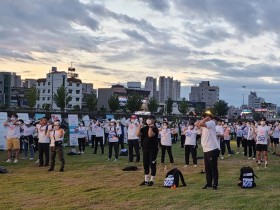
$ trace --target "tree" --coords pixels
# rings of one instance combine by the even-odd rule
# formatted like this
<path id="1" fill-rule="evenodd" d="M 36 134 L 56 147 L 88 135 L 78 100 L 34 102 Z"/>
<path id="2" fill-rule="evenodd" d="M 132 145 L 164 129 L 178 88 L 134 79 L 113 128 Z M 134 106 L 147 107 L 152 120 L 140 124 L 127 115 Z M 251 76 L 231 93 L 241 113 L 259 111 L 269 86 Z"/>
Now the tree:
<path id="1" fill-rule="evenodd" d="M 228 102 L 227 104 L 224 100 L 221 100 L 217 101 L 214 105 L 213 110 L 216 115 L 220 117 L 224 117 L 223 116 L 227 115 L 227 113 L 229 108 L 228 106 Z"/>
<path id="2" fill-rule="evenodd" d="M 116 112 L 119 108 L 120 110 L 120 103 L 117 95 L 112 95 L 108 101 L 109 109 L 110 107 L 111 112 Z"/>
<path id="3" fill-rule="evenodd" d="M 94 111 L 96 111 L 97 102 L 97 98 L 95 93 L 91 93 L 93 94 L 89 94 L 85 96 L 85 102 L 86 108 L 93 112 Z"/>
<path id="4" fill-rule="evenodd" d="M 54 101 L 57 107 L 59 107 L 61 110 L 62 111 L 64 110 L 72 99 L 72 98 L 69 94 L 64 86 L 62 86 L 58 88 L 56 93 L 54 93 L 53 98 Z"/>
<path id="5" fill-rule="evenodd" d="M 103 104 L 101 108 L 100 106 L 100 114 L 103 115 L 107 112 L 107 110 L 104 106 Z"/>
<path id="6" fill-rule="evenodd" d="M 37 89 L 35 88 L 37 87 L 33 87 L 31 88 L 26 92 L 26 96 L 28 104 L 28 105 L 32 110 L 36 105 L 36 99 L 37 101 L 39 97 L 39 93 Z"/>
<path id="7" fill-rule="evenodd" d="M 75 105 L 72 107 L 74 111 L 79 111 L 80 110 L 80 106 L 79 105 Z"/>
<path id="8" fill-rule="evenodd" d="M 154 97 L 150 98 L 150 99 L 147 106 L 148 106 L 148 110 L 152 113 L 158 112 L 157 111 L 159 106 L 158 102 L 155 97 Z"/>
<path id="9" fill-rule="evenodd" d="M 187 102 L 185 98 L 183 98 L 183 101 L 179 103 L 178 108 L 179 112 L 185 115 L 189 110 L 188 102 Z"/>
<path id="10" fill-rule="evenodd" d="M 51 105 L 52 104 L 48 104 L 46 103 L 42 105 L 42 108 L 46 111 L 50 111 Z"/>
<path id="11" fill-rule="evenodd" d="M 134 111 L 138 111 L 140 110 L 143 103 L 143 101 L 142 103 L 143 97 L 141 95 L 137 94 L 133 94 L 129 96 L 128 97 L 126 108 L 132 113 L 136 112 Z"/>
<path id="12" fill-rule="evenodd" d="M 200 115 L 199 116 L 203 113 L 204 109 L 202 106 L 203 105 L 197 104 L 196 103 L 194 111 L 196 115 Z"/>
<path id="13" fill-rule="evenodd" d="M 167 114 L 171 114 L 172 113 L 173 105 L 173 100 L 171 98 L 167 98 L 169 99 L 166 101 L 166 110 Z"/>

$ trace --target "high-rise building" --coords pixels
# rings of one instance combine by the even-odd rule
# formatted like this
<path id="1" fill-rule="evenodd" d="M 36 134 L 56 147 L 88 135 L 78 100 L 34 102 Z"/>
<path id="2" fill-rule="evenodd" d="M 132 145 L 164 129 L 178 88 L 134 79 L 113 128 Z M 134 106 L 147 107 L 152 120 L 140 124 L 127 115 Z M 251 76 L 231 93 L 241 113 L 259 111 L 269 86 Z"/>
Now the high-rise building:
<path id="1" fill-rule="evenodd" d="M 181 90 L 181 82 L 177 80 L 173 80 L 173 92 L 172 97 L 173 95 L 172 99 L 176 101 L 177 100 L 180 98 Z"/>
<path id="2" fill-rule="evenodd" d="M 168 98 L 174 99 L 173 98 L 173 77 L 167 77 L 167 78 L 163 76 L 162 75 L 159 79 L 159 102 L 162 103 L 166 103 L 164 102 L 168 100 Z"/>
<path id="3" fill-rule="evenodd" d="M 212 107 L 219 99 L 219 87 L 217 86 L 210 86 L 210 82 L 208 81 L 203 81 L 197 86 L 192 86 L 191 88 L 191 92 L 189 95 L 189 101 L 194 102 L 205 102 L 207 108 L 208 107 Z"/>
<path id="4" fill-rule="evenodd" d="M 156 92 L 157 90 L 157 79 L 152 77 L 146 77 L 145 85 L 145 89 L 146 91 L 150 91 L 149 99 L 150 98 L 155 97 L 158 101 L 158 96 Z"/>
<path id="5" fill-rule="evenodd" d="M 141 82 L 127 82 L 127 88 L 131 89 L 140 90 L 141 90 Z"/>
<path id="6" fill-rule="evenodd" d="M 250 92 L 250 94 L 248 96 L 248 106 L 255 109 L 262 108 L 262 103 L 265 102 L 264 98 L 258 97 L 256 92 Z"/>

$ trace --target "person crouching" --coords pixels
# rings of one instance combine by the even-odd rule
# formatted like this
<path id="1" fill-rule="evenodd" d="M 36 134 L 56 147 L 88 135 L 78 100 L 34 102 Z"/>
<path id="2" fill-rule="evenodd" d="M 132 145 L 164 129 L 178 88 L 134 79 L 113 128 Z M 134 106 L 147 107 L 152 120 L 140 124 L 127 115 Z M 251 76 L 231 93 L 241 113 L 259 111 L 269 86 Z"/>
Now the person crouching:
<path id="1" fill-rule="evenodd" d="M 55 166 L 55 163 L 56 153 L 58 153 L 60 162 L 61 162 L 60 171 L 61 172 L 65 171 L 64 170 L 65 161 L 63 153 L 63 146 L 64 130 L 61 128 L 60 123 L 59 121 L 55 121 L 53 127 L 54 129 L 50 132 L 50 136 L 51 144 L 50 142 L 51 154 L 51 160 L 50 167 L 48 171 L 53 171 Z"/>

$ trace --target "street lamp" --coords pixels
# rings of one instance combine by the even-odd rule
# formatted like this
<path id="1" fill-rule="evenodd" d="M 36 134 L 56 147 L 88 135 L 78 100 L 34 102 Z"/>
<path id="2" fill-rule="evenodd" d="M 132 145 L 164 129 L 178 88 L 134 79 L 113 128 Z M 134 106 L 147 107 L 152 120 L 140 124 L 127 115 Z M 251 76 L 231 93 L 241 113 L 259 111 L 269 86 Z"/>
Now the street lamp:
<path id="1" fill-rule="evenodd" d="M 244 107 L 244 102 L 245 90 L 246 86 L 244 85 L 242 86 L 243 90 L 243 104 L 242 104 Z"/>
<path id="2" fill-rule="evenodd" d="M 64 110 L 66 113 L 66 98 L 67 94 L 66 89 L 66 83 L 65 78 L 66 80 L 66 75 L 62 75 L 63 81 L 63 86 L 65 89 L 64 101 L 65 105 Z"/>

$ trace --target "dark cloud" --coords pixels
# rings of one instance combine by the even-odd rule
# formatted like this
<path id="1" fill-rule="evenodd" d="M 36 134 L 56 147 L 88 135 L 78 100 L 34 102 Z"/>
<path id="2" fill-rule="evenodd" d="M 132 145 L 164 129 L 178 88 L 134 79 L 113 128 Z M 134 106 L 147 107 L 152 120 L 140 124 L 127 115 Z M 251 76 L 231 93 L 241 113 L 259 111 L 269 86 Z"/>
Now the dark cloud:
<path id="1" fill-rule="evenodd" d="M 150 43 L 148 39 L 146 37 L 135 30 L 131 30 L 123 29 L 122 31 L 128 36 L 135 39 L 145 43 Z"/>
<path id="2" fill-rule="evenodd" d="M 161 12 L 165 12 L 169 10 L 170 9 L 170 5 L 169 0 L 138 0 L 145 3 L 150 7 L 151 7 L 152 10 L 160 11 Z"/>

